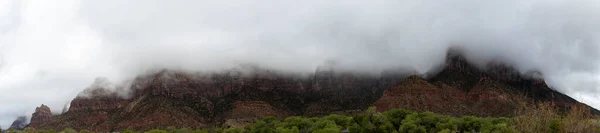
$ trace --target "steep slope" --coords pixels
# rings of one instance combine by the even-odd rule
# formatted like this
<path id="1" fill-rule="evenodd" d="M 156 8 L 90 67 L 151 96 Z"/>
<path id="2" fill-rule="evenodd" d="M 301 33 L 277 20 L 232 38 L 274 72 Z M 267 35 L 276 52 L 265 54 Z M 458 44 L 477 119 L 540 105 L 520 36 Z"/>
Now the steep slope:
<path id="1" fill-rule="evenodd" d="M 532 102 L 549 102 L 553 103 L 563 111 L 576 104 L 583 104 L 570 97 L 556 91 L 548 87 L 542 79 L 540 74 L 535 72 L 530 72 L 523 75 L 512 68 L 504 65 L 498 62 L 492 62 L 486 65 L 484 69 L 480 69 L 469 63 L 460 54 L 450 53 L 448 54 L 443 70 L 435 76 L 428 80 L 414 76 L 410 77 L 400 85 L 392 88 L 385 91 L 383 95 L 375 104 L 379 112 L 394 108 L 404 108 L 421 111 L 431 111 L 444 114 L 451 115 L 506 116 L 512 116 L 519 105 L 526 104 L 531 105 Z M 590 107 L 592 114 L 600 114 L 598 110 Z"/>
<path id="2" fill-rule="evenodd" d="M 44 124 L 53 122 L 52 115 L 51 111 L 49 107 L 43 104 L 41 106 L 36 108 L 34 113 L 32 115 L 29 125 L 31 127 L 39 127 Z"/>

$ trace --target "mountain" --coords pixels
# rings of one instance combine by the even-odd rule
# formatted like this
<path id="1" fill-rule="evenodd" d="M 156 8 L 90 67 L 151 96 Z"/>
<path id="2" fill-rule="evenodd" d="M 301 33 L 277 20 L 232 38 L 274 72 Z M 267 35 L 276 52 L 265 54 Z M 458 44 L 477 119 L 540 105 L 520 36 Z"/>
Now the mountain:
<path id="1" fill-rule="evenodd" d="M 62 129 L 67 127 L 97 131 L 117 131 L 128 129 L 141 131 L 171 126 L 197 128 L 223 125 L 237 127 L 267 116 L 283 117 L 295 115 L 308 116 L 318 116 L 333 113 L 350 113 L 362 110 L 374 105 L 380 111 L 395 108 L 405 108 L 423 111 L 426 110 L 451 115 L 506 116 L 512 116 L 518 104 L 532 102 L 553 102 L 561 108 L 568 108 L 575 104 L 583 104 L 550 88 L 541 80 L 530 74 L 523 76 L 509 67 L 491 62 L 483 71 L 469 64 L 462 56 L 449 55 L 443 70 L 437 75 L 427 79 L 400 73 L 387 72 L 379 76 L 373 76 L 320 68 L 314 74 L 304 75 L 283 73 L 252 67 L 244 67 L 216 73 L 190 73 L 168 70 L 137 77 L 127 90 L 131 90 L 129 98 L 122 98 L 120 94 L 101 87 L 86 88 L 86 96 L 79 96 L 72 101 L 69 110 L 62 114 L 47 119 L 44 105 L 37 109 L 32 118 L 30 126 L 39 129 Z"/>
<path id="2" fill-rule="evenodd" d="M 11 125 L 9 128 L 9 129 L 22 130 L 28 125 L 26 116 L 19 116 Z"/>
<path id="3" fill-rule="evenodd" d="M 461 54 L 449 53 L 446 59 L 443 70 L 434 77 L 428 79 L 424 79 L 417 76 L 412 76 L 406 79 L 401 85 L 385 90 L 384 94 L 375 104 L 379 111 L 383 111 L 394 108 L 402 108 L 420 111 L 431 111 L 444 114 L 457 116 L 464 115 L 491 116 L 510 116 L 514 115 L 514 110 L 523 105 L 531 105 L 530 102 L 551 102 L 562 110 L 568 110 L 572 105 L 581 104 L 588 107 L 589 106 L 579 102 L 568 96 L 549 88 L 543 80 L 538 72 L 528 72 L 525 74 L 521 74 L 514 69 L 499 62 L 492 62 L 485 65 L 484 69 L 480 69 L 469 63 Z M 600 114 L 598 110 L 590 107 L 592 114 Z"/>
<path id="4" fill-rule="evenodd" d="M 39 127 L 43 124 L 49 123 L 53 122 L 52 118 L 52 114 L 50 108 L 47 106 L 43 104 L 39 107 L 36 107 L 35 111 L 32 115 L 29 125 L 29 127 Z"/>

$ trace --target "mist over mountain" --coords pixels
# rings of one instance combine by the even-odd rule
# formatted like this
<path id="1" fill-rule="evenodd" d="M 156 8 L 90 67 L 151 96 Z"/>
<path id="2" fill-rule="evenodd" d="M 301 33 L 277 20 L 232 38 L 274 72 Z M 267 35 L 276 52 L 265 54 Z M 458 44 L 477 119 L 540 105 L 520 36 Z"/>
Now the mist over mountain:
<path id="1" fill-rule="evenodd" d="M 435 71 L 443 64 L 448 48 L 457 48 L 462 50 L 467 60 L 482 67 L 490 61 L 501 61 L 514 67 L 520 72 L 539 71 L 549 86 L 578 100 L 597 108 L 600 80 L 600 17 L 600 1 L 578 0 L 512 0 L 496 1 L 458 0 L 438 1 L 434 0 L 376 1 L 341 0 L 327 1 L 312 0 L 292 1 L 261 0 L 257 1 L 207 1 L 175 0 L 171 1 L 145 0 L 122 1 L 118 0 L 92 1 L 69 0 L 55 1 L 25 0 L 0 0 L 0 96 L 0 126 L 7 127 L 19 116 L 32 114 L 35 107 L 42 103 L 50 106 L 53 112 L 58 112 L 77 95 L 100 77 L 103 82 L 120 85 L 125 85 L 136 76 L 165 68 L 189 71 L 212 72 L 238 67 L 242 64 L 254 64 L 263 68 L 293 73 L 313 73 L 320 66 L 335 62 L 336 69 L 378 75 L 387 70 L 409 71 L 419 74 Z"/>

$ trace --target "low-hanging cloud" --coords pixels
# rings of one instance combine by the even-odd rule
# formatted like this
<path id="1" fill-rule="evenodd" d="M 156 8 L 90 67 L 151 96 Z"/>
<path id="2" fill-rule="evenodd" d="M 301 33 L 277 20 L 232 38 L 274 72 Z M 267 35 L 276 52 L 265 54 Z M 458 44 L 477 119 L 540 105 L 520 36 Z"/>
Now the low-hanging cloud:
<path id="1" fill-rule="evenodd" d="M 558 90 L 595 107 L 600 107 L 598 98 L 600 79 L 600 17 L 600 1 L 582 0 L 513 0 L 491 1 L 469 0 L 332 0 L 328 1 L 316 0 L 289 1 L 273 0 L 228 0 L 224 1 L 192 0 L 113 0 L 93 1 L 71 0 L 48 1 L 38 0 L 0 0 L 0 104 L 0 125 L 5 127 L 18 116 L 31 114 L 35 107 L 43 103 L 50 106 L 58 114 L 66 104 L 98 77 L 104 77 L 113 82 L 124 81 L 148 70 L 166 68 L 200 71 L 213 71 L 236 66 L 241 63 L 251 63 L 277 70 L 296 72 L 311 72 L 326 62 L 332 60 L 345 69 L 377 73 L 383 70 L 402 68 L 424 73 L 443 63 L 448 47 L 462 47 L 469 59 L 478 64 L 497 59 L 509 63 L 521 71 L 537 70 L 543 73 L 546 81 Z"/>

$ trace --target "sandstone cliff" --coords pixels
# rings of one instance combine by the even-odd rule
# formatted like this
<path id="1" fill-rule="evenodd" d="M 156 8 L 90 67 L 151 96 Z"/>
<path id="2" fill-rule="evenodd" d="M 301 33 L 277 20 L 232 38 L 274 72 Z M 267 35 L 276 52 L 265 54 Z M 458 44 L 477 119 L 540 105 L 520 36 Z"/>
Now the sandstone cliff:
<path id="1" fill-rule="evenodd" d="M 52 114 L 50 108 L 47 106 L 42 104 L 41 106 L 36 108 L 34 113 L 33 113 L 30 121 L 29 126 L 35 128 L 40 128 L 44 124 L 53 122 L 52 118 Z"/>

